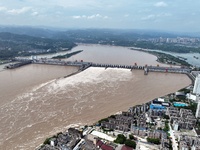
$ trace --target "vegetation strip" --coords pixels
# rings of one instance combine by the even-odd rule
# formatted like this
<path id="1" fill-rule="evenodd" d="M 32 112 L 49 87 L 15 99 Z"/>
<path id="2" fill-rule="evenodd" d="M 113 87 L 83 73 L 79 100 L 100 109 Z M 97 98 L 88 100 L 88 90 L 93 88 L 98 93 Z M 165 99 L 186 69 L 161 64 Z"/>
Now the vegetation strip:
<path id="1" fill-rule="evenodd" d="M 71 52 L 73 53 L 68 53 L 64 55 L 61 55 L 57 56 L 51 58 L 53 59 L 63 59 L 68 58 L 72 56 L 82 52 L 84 50 L 78 50 L 80 51 Z"/>

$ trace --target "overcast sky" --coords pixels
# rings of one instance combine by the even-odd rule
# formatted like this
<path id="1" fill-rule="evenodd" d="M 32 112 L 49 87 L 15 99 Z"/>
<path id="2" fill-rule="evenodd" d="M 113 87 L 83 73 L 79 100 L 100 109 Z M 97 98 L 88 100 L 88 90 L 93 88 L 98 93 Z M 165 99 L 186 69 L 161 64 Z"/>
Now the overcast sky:
<path id="1" fill-rule="evenodd" d="M 193 32 L 200 31 L 200 0 L 130 0 L 0 0 L 0 25 L 16 25 L 47 26 L 55 27 L 74 28 L 109 28 L 132 29 L 150 29 L 170 31 Z"/>

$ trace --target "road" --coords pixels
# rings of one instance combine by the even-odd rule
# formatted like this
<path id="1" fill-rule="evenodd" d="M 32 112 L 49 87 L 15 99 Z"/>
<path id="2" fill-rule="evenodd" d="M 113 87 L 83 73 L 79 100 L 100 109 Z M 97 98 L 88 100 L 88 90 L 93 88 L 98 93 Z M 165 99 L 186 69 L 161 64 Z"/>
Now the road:
<path id="1" fill-rule="evenodd" d="M 172 139 L 171 138 L 173 150 L 178 150 L 178 145 L 175 139 L 174 130 L 172 130 L 170 123 L 168 123 L 170 130 L 169 129 L 170 136 Z"/>

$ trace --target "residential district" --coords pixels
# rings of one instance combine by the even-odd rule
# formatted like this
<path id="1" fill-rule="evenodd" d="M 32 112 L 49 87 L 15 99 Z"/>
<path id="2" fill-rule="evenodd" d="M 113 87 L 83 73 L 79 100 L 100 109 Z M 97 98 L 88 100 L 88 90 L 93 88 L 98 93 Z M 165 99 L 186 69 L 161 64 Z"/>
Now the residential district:
<path id="1" fill-rule="evenodd" d="M 161 43 L 167 43 L 172 44 L 183 45 L 187 46 L 186 45 L 197 47 L 196 46 L 198 47 L 200 44 L 200 39 L 198 38 L 184 37 L 168 38 L 161 37 L 160 38 L 156 38 L 140 39 L 136 40 L 139 41 L 149 41 L 153 43 L 158 43 L 156 44 Z"/>
<path id="2" fill-rule="evenodd" d="M 144 104 L 131 107 L 126 112 L 121 112 L 99 121 L 93 125 L 75 128 L 69 128 L 68 131 L 62 132 L 52 137 L 45 140 L 43 144 L 37 150 L 134 150 L 132 149 L 141 150 L 200 150 L 200 79 L 200 72 L 194 72 L 196 79 L 194 84 L 175 93 L 172 93 L 162 97 L 153 100 Z"/>

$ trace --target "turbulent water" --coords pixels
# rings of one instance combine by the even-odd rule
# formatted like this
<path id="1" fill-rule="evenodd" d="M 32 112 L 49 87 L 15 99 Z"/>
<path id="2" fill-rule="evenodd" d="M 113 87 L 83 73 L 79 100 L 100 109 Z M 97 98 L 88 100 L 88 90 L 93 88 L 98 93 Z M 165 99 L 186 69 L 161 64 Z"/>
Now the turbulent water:
<path id="1" fill-rule="evenodd" d="M 133 71 L 122 69 L 114 69 L 94 68 L 89 68 L 89 69 L 79 74 L 70 77 L 50 80 L 31 89 L 19 95 L 12 101 L 1 106 L 0 117 L 0 130 L 1 140 L 2 149 L 10 149 L 14 148 L 19 149 L 28 149 L 33 148 L 48 136 L 65 129 L 69 124 L 82 124 L 91 123 L 101 118 L 121 110 L 126 110 L 130 106 L 150 100 L 154 98 L 177 90 L 189 84 L 190 80 L 184 75 L 171 74 L 151 73 L 147 76 L 144 76 L 142 71 Z"/>
<path id="2" fill-rule="evenodd" d="M 0 149 L 4 150 L 17 149 L 34 149 L 44 141 L 48 137 L 58 132 L 63 131 L 71 125 L 77 124 L 81 125 L 93 123 L 102 118 L 106 117 L 119 111 L 126 110 L 131 106 L 136 104 L 140 104 L 158 97 L 175 91 L 190 84 L 191 82 L 187 76 L 182 74 L 158 73 L 150 73 L 146 77 L 142 71 L 136 70 L 131 71 L 127 69 L 95 68 L 90 68 L 76 75 L 65 78 L 63 77 L 77 71 L 79 68 L 71 67 L 45 65 L 28 65 L 14 70 L 8 70 L 0 72 Z"/>

